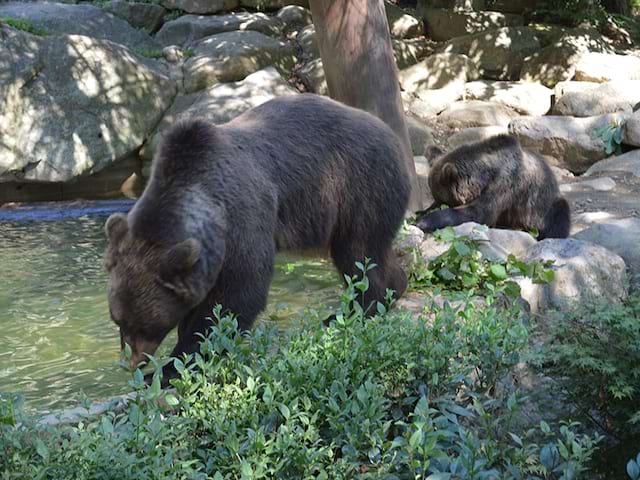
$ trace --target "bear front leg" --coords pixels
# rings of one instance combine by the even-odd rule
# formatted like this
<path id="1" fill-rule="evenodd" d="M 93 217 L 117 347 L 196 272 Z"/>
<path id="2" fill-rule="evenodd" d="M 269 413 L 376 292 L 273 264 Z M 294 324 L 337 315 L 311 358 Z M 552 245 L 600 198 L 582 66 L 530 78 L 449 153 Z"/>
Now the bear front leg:
<path id="1" fill-rule="evenodd" d="M 431 212 L 422 217 L 416 224 L 418 228 L 427 233 L 450 226 L 457 226 L 467 222 L 474 222 L 491 226 L 495 224 L 497 217 L 496 207 L 490 203 L 483 205 L 479 202 L 475 202 L 464 206 Z"/>

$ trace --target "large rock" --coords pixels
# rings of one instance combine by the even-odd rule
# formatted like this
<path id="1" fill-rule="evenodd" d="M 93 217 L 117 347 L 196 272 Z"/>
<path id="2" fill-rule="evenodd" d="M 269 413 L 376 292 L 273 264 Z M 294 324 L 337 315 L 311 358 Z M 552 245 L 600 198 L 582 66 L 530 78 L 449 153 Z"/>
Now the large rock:
<path id="1" fill-rule="evenodd" d="M 390 32 L 392 37 L 401 39 L 408 38 L 412 38 L 421 35 L 423 32 L 423 25 L 418 19 L 411 15 L 410 15 L 397 6 L 391 3 L 385 1 L 385 9 Z"/>
<path id="2" fill-rule="evenodd" d="M 625 125 L 625 129 L 623 139 L 624 143 L 638 147 L 640 147 L 640 110 L 633 113 L 626 121 Z"/>
<path id="3" fill-rule="evenodd" d="M 582 29 L 577 29 L 565 33 L 558 37 L 551 44 L 539 51 L 535 51 L 525 59 L 521 74 L 521 79 L 530 82 L 538 82 L 550 87 L 562 81 L 571 80 L 576 72 L 576 66 L 584 54 L 591 51 L 600 52 L 607 52 L 611 48 L 603 37 L 596 30 Z"/>
<path id="4" fill-rule="evenodd" d="M 553 110 L 554 114 L 579 117 L 588 117 L 611 113 L 624 112 L 631 112 L 640 102 L 640 81 L 615 81 L 601 84 L 589 82 L 566 82 L 560 89 L 556 87 L 556 100 Z M 559 90 L 563 91 L 561 95 L 557 94 Z M 582 83 L 583 89 L 579 89 Z"/>
<path id="5" fill-rule="evenodd" d="M 425 11 L 430 8 L 436 8 L 456 10 L 465 10 L 469 11 L 474 10 L 485 10 L 486 6 L 486 0 L 417 0 L 417 11 L 419 16 L 423 16 Z"/>
<path id="6" fill-rule="evenodd" d="M 452 228 L 457 236 L 465 236 L 478 242 L 480 253 L 486 258 L 492 261 L 506 261 L 509 255 L 520 257 L 537 242 L 531 235 L 526 232 L 491 228 L 472 222 L 468 222 Z M 426 235 L 420 246 L 423 258 L 426 262 L 433 260 L 450 248 L 451 243 L 437 240 L 433 235 Z"/>
<path id="7" fill-rule="evenodd" d="M 414 156 L 424 156 L 427 148 L 432 145 L 434 145 L 434 138 L 431 129 L 412 116 L 407 116 L 406 119 L 407 127 L 409 132 L 410 142 Z"/>
<path id="8" fill-rule="evenodd" d="M 467 55 L 478 67 L 481 75 L 484 79 L 505 80 L 518 80 L 524 59 L 540 49 L 540 43 L 534 32 L 525 27 L 506 27 L 473 35 L 453 39 L 441 46 L 441 51 L 445 53 L 454 53 Z"/>
<path id="9" fill-rule="evenodd" d="M 625 118 L 623 114 L 612 114 L 595 117 L 579 118 L 557 116 L 535 117 L 523 117 L 513 120 L 509 126 L 510 132 L 518 137 L 523 146 L 544 155 L 557 159 L 557 166 L 564 167 L 574 173 L 583 173 L 596 162 L 603 159 L 607 156 L 603 140 L 596 134 L 597 129 L 612 123 L 621 121 Z"/>
<path id="10" fill-rule="evenodd" d="M 221 33 L 235 31 L 255 31 L 269 35 L 281 35 L 283 24 L 279 19 L 270 17 L 262 13 L 239 12 L 225 15 L 206 16 L 196 15 L 185 15 L 164 24 L 155 38 L 164 45 L 171 45 L 186 46 L 205 37 Z"/>
<path id="11" fill-rule="evenodd" d="M 491 3 L 491 10 L 505 13 L 520 14 L 534 10 L 538 4 L 538 0 L 493 0 Z"/>
<path id="12" fill-rule="evenodd" d="M 543 312 L 548 309 L 571 310 L 592 302 L 603 302 L 614 303 L 623 301 L 627 295 L 626 285 L 627 281 L 626 266 L 624 260 L 618 255 L 598 245 L 573 239 L 545 239 L 526 251 L 525 262 L 554 260 L 555 279 L 552 283 L 544 285 L 534 285 L 527 279 L 520 282 L 523 298 L 529 302 L 532 312 Z"/>
<path id="13" fill-rule="evenodd" d="M 501 126 L 492 126 L 488 127 L 472 127 L 461 130 L 448 138 L 449 149 L 454 149 L 462 145 L 480 142 L 497 135 L 508 134 L 508 128 Z"/>
<path id="14" fill-rule="evenodd" d="M 255 10 L 264 11 L 274 11 L 289 5 L 295 5 L 304 7 L 309 9 L 309 0 L 238 0 L 241 7 Z"/>
<path id="15" fill-rule="evenodd" d="M 524 115 L 546 115 L 551 107 L 551 102 L 553 91 L 543 85 L 531 83 L 496 81 L 476 81 L 465 84 L 465 98 L 469 100 L 479 100 L 488 101 L 504 105 Z"/>
<path id="16" fill-rule="evenodd" d="M 640 219 L 634 218 L 627 218 L 596 223 L 573 236 L 575 239 L 589 242 L 600 245 L 613 252 L 621 256 L 634 275 L 640 273 L 640 249 L 638 244 L 640 237 Z"/>
<path id="17" fill-rule="evenodd" d="M 632 174 L 636 177 L 640 177 L 640 150 L 634 150 L 621 155 L 602 160 L 592 165 L 584 175 L 589 176 L 605 172 L 627 172 Z"/>
<path id="18" fill-rule="evenodd" d="M 632 55 L 618 55 L 611 53 L 604 53 L 590 52 L 581 56 L 579 61 L 576 66 L 575 73 L 576 80 L 581 81 L 606 82 L 614 80 L 640 80 L 640 58 Z"/>
<path id="19" fill-rule="evenodd" d="M 446 41 L 458 37 L 485 32 L 485 31 L 504 27 L 511 27 L 520 26 L 524 23 L 522 17 L 517 15 L 505 14 L 499 12 L 451 10 L 438 8 L 427 8 L 423 14 L 427 35 L 435 41 Z"/>
<path id="20" fill-rule="evenodd" d="M 152 139 L 141 151 L 141 155 L 147 160 L 151 158 L 157 148 L 162 133 L 177 121 L 195 118 L 202 118 L 217 124 L 228 122 L 245 111 L 250 109 L 279 96 L 297 94 L 296 90 L 286 82 L 275 68 L 270 67 L 249 75 L 242 81 L 234 83 L 219 84 L 201 92 L 179 96 L 157 126 Z"/>
<path id="21" fill-rule="evenodd" d="M 454 82 L 442 88 L 427 90 L 421 90 L 417 92 L 417 96 L 407 92 L 402 92 L 402 97 L 405 109 L 405 111 L 410 113 L 421 119 L 427 119 L 435 116 L 444 111 L 456 102 L 462 99 L 464 90 L 464 83 L 460 82 Z"/>
<path id="22" fill-rule="evenodd" d="M 518 114 L 512 110 L 502 105 L 496 103 L 473 100 L 456 102 L 438 116 L 438 121 L 454 128 L 488 127 L 493 126 L 507 127 L 509 124 Z"/>
<path id="23" fill-rule="evenodd" d="M 274 66 L 282 70 L 290 69 L 295 63 L 294 49 L 291 44 L 275 39 L 254 31 L 236 31 L 209 36 L 191 45 L 196 53 L 184 63 L 184 91 L 189 93 L 201 90 L 219 82 L 231 82 L 241 80 L 251 73 L 269 66 Z"/>
<path id="24" fill-rule="evenodd" d="M 402 40 L 392 39 L 392 46 L 397 66 L 399 70 L 405 69 L 417 63 L 426 56 L 433 53 L 433 47 L 431 43 L 423 39 L 407 40 Z"/>
<path id="25" fill-rule="evenodd" d="M 299 79 L 301 80 L 307 91 L 321 95 L 329 95 L 328 87 L 322 61 L 319 57 L 308 62 L 299 69 L 296 73 Z"/>
<path id="26" fill-rule="evenodd" d="M 192 14 L 212 14 L 224 11 L 229 11 L 239 6 L 239 0 L 162 0 L 162 5 L 171 10 L 179 9 Z"/>
<path id="27" fill-rule="evenodd" d="M 299 31 L 296 37 L 296 41 L 299 45 L 303 53 L 306 57 L 313 58 L 320 58 L 319 47 L 317 41 L 315 29 L 314 25 L 308 25 L 308 26 Z"/>
<path id="28" fill-rule="evenodd" d="M 429 45 L 425 42 L 421 40 L 397 40 L 393 39 L 392 44 L 398 69 L 406 69 L 420 61 L 425 54 L 431 50 Z M 324 95 L 328 95 L 328 88 L 321 58 L 319 57 L 309 60 L 295 72 L 309 92 Z M 307 29 L 306 35 L 306 39 L 312 38 Z"/>
<path id="29" fill-rule="evenodd" d="M 285 7 L 284 7 L 277 12 L 276 17 L 284 23 L 287 30 L 288 31 L 296 30 L 312 24 L 313 22 L 311 13 L 309 9 L 295 5 L 290 5 Z"/>
<path id="30" fill-rule="evenodd" d="M 138 149 L 149 135 L 173 100 L 176 93 L 176 84 L 157 67 L 156 63 L 134 54 L 125 47 L 112 42 L 76 35 L 51 36 L 40 38 L 0 26 L 1 49 L 0 56 L 0 172 L 1 181 L 65 182 L 79 176 L 99 171 Z"/>
<path id="31" fill-rule="evenodd" d="M 438 89 L 443 88 L 450 84 L 455 82 L 464 83 L 478 78 L 478 71 L 475 65 L 466 55 L 439 53 L 430 56 L 415 65 L 399 72 L 399 81 L 403 91 L 408 92 L 414 92 L 424 89 Z"/>
<path id="32" fill-rule="evenodd" d="M 149 35 L 131 26 L 128 22 L 92 5 L 71 5 L 59 3 L 42 3 L 0 2 L 0 17 L 12 17 L 25 20 L 51 34 L 74 34 L 112 41 L 136 49 L 158 49 L 158 44 Z"/>
<path id="33" fill-rule="evenodd" d="M 125 20 L 133 27 L 144 30 L 150 33 L 154 33 L 162 26 L 164 19 L 165 9 L 159 5 L 150 3 L 135 3 L 122 0 L 111 0 L 102 5 L 103 9 Z"/>

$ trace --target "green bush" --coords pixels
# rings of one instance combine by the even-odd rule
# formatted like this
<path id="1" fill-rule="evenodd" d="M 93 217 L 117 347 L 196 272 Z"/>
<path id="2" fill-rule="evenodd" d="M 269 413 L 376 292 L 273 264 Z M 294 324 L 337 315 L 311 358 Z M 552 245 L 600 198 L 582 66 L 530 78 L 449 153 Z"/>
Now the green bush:
<path id="1" fill-rule="evenodd" d="M 526 431 L 519 427 L 521 394 L 509 388 L 488 388 L 507 373 L 527 346 L 527 332 L 518 309 L 504 310 L 491 302 L 480 307 L 470 301 L 460 310 L 433 307 L 428 319 L 414 320 L 407 314 L 389 312 L 379 304 L 376 317 L 365 320 L 363 311 L 352 302 L 367 285 L 366 278 L 352 279 L 341 298 L 341 311 L 326 329 L 315 318 L 284 335 L 276 335 L 274 329 L 263 326 L 248 334 L 239 334 L 235 320 L 214 311 L 217 322 L 187 367 L 184 359 L 174 361 L 181 378 L 174 380 L 175 392 L 161 392 L 159 374 L 147 388 L 141 370 L 134 371 L 130 385 L 139 394 L 123 412 L 89 418 L 73 426 L 41 427 L 5 404 L 0 431 L 0 474 L 1 478 L 85 479 L 144 479 L 345 478 L 430 479 L 575 478 L 586 466 L 598 440 L 576 433 L 577 424 L 562 424 L 557 431 L 545 423 Z"/>
<path id="2" fill-rule="evenodd" d="M 523 262 L 510 255 L 505 262 L 491 261 L 482 256 L 479 250 L 480 241 L 472 239 L 466 236 L 457 236 L 453 228 L 447 227 L 434 233 L 436 239 L 445 242 L 451 242 L 451 247 L 441 255 L 429 262 L 425 262 L 419 249 L 414 249 L 414 259 L 409 274 L 410 281 L 412 288 L 419 290 L 441 288 L 447 291 L 469 292 L 473 294 L 487 294 L 491 295 L 504 294 L 512 298 L 518 298 L 521 290 L 512 277 L 523 276 L 531 278 L 534 283 L 548 283 L 554 279 L 554 273 L 551 267 L 552 262 L 542 262 L 536 261 L 528 263 Z"/>
<path id="3" fill-rule="evenodd" d="M 41 36 L 47 35 L 47 31 L 41 28 L 36 26 L 29 22 L 23 19 L 5 16 L 0 16 L 0 24 L 4 23 L 5 24 L 11 27 L 34 35 Z"/>
<path id="4" fill-rule="evenodd" d="M 631 296 L 623 305 L 590 305 L 578 312 L 566 316 L 553 325 L 545 347 L 537 358 L 537 363 L 560 381 L 567 396 L 585 412 L 599 419 L 600 426 L 610 433 L 621 434 L 628 432 L 632 424 L 640 424 L 640 341 L 640 295 Z"/>

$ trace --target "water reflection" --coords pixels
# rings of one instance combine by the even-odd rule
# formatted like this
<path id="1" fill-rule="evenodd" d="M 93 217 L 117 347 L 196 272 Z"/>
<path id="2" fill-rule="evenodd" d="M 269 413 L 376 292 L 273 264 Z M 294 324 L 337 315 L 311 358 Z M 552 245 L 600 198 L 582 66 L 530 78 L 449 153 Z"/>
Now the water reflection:
<path id="1" fill-rule="evenodd" d="M 81 390 L 94 399 L 126 391 L 127 374 L 117 368 L 119 338 L 116 326 L 109 322 L 106 295 L 106 277 L 102 267 L 102 257 L 106 244 L 103 232 L 104 212 L 99 215 L 85 215 L 74 219 L 61 214 L 56 218 L 35 218 L 30 221 L 19 221 L 16 217 L 0 219 L 0 392 L 15 392 L 24 394 L 28 407 L 49 410 L 74 403 L 74 396 Z M 272 318 L 284 327 L 305 308 L 316 308 L 337 298 L 340 281 L 328 260 L 279 255 L 269 306 L 262 318 Z M 166 353 L 176 338 L 167 338 L 162 353 Z"/>

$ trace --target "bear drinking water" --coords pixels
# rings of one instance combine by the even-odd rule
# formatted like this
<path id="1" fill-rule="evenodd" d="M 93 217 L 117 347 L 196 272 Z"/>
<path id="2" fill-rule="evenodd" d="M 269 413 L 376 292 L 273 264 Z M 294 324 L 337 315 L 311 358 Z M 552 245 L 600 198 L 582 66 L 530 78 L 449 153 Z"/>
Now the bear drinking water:
<path id="1" fill-rule="evenodd" d="M 388 288 L 400 296 L 406 288 L 407 279 L 390 248 L 403 219 L 411 191 L 400 142 L 390 128 L 370 114 L 319 96 L 305 94 L 274 99 L 242 114 L 227 124 L 217 126 L 198 120 L 178 124 L 168 132 L 155 159 L 150 182 L 129 215 L 115 214 L 105 224 L 109 242 L 105 261 L 109 276 L 109 304 L 112 320 L 119 326 L 122 344 L 127 343 L 132 347 L 134 366 L 144 359 L 144 353 L 153 354 L 168 332 L 178 326 L 178 341 L 171 356 L 194 352 L 198 347 L 199 334 L 204 334 L 210 324 L 207 318 L 216 304 L 237 315 L 240 329 L 249 329 L 266 304 L 277 250 L 327 248 L 340 274 L 351 276 L 356 274 L 355 262 L 369 258 L 378 266 L 369 272 L 370 287 L 361 301 L 364 308 L 383 299 Z"/>

